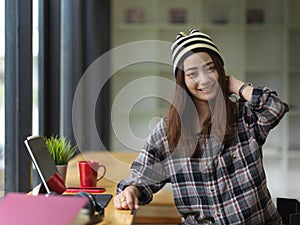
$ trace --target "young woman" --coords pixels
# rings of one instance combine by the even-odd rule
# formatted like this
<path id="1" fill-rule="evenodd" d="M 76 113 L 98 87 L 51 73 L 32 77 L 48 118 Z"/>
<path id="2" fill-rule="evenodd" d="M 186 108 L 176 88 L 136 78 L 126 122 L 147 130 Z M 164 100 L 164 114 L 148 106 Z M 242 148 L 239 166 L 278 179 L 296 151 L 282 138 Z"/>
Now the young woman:
<path id="1" fill-rule="evenodd" d="M 153 194 L 160 190 L 166 183 L 171 182 L 176 206 L 183 218 L 183 224 L 281 224 L 281 218 L 273 203 L 267 186 L 262 157 L 262 147 L 271 129 L 275 127 L 288 110 L 288 106 L 278 98 L 276 92 L 266 87 L 256 87 L 225 74 L 223 60 L 217 48 L 209 36 L 196 30 L 191 30 L 189 34 L 180 33 L 172 46 L 172 57 L 177 85 L 173 102 L 169 109 L 168 114 L 159 122 L 136 160 L 132 164 L 131 177 L 123 180 L 118 185 L 117 194 L 114 199 L 115 207 L 119 209 L 138 209 L 139 205 L 149 203 L 152 199 Z"/>

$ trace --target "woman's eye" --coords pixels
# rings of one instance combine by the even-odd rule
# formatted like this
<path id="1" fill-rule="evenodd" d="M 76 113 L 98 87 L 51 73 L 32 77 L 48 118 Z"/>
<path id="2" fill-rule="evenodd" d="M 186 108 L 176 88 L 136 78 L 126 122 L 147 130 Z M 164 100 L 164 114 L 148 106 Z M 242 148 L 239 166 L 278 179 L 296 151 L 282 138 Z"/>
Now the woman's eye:
<path id="1" fill-rule="evenodd" d="M 195 78 L 197 75 L 197 73 L 195 72 L 191 72 L 186 75 L 190 78 Z"/>
<path id="2" fill-rule="evenodd" d="M 211 72 L 209 73 L 214 72 L 215 68 L 216 67 L 212 66 L 207 68 L 207 72 Z"/>

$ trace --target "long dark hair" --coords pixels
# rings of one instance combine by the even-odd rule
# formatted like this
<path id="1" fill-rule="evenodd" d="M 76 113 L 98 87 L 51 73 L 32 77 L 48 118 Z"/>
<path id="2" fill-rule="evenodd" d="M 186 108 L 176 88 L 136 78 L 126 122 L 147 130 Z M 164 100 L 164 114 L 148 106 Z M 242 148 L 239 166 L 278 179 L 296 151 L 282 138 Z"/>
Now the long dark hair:
<path id="1" fill-rule="evenodd" d="M 180 144 L 181 140 L 185 143 L 189 143 L 193 140 L 191 145 L 189 145 L 192 149 L 187 150 L 193 152 L 196 146 L 195 125 L 195 119 L 193 119 L 198 117 L 192 95 L 186 86 L 184 78 L 183 65 L 180 66 L 182 67 L 178 69 L 176 83 L 175 93 L 173 101 L 168 110 L 168 126 L 167 135 L 169 146 L 171 152 L 175 151 L 176 147 Z M 217 98 L 219 98 L 219 102 L 215 102 L 214 111 L 215 109 L 214 117 L 216 124 L 215 128 L 211 128 L 212 115 L 209 115 L 200 126 L 202 127 L 202 132 L 204 139 L 210 135 L 211 129 L 213 129 L 221 134 L 223 143 L 230 137 L 234 136 L 236 132 L 236 121 L 237 103 L 229 99 L 230 93 L 228 87 L 228 80 L 222 63 L 219 57 L 212 53 L 208 52 L 212 59 L 219 76 L 218 82 L 220 88 L 220 92 Z M 223 104 L 219 104 L 221 100 Z M 224 124 L 225 119 L 226 123 Z"/>

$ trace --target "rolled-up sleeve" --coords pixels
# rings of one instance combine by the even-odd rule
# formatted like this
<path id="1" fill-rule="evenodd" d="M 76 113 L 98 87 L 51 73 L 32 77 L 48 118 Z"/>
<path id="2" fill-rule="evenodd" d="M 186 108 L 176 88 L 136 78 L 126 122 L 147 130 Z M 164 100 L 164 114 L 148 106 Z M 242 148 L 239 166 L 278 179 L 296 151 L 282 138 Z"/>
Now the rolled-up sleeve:
<path id="1" fill-rule="evenodd" d="M 253 89 L 253 93 L 249 103 L 244 103 L 247 105 L 248 104 L 248 109 L 246 108 L 245 114 L 247 118 L 246 121 L 251 121 L 255 127 L 256 136 L 260 141 L 262 145 L 264 143 L 271 129 L 275 127 L 280 121 L 285 114 L 289 109 L 288 105 L 280 99 L 275 91 L 270 89 L 266 87 L 257 87 Z"/>

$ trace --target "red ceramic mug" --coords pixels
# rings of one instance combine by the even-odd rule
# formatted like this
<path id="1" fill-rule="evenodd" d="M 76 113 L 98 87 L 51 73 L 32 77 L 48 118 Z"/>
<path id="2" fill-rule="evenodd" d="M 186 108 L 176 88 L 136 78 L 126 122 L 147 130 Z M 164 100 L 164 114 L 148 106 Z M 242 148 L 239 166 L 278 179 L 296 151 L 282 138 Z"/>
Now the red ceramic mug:
<path id="1" fill-rule="evenodd" d="M 78 163 L 79 173 L 80 183 L 80 187 L 84 188 L 95 187 L 97 186 L 97 182 L 103 178 L 105 176 L 106 172 L 106 168 L 104 165 L 100 165 L 98 161 L 79 161 Z M 102 173 L 99 177 L 98 175 L 98 171 L 101 167 L 102 169 Z"/>

